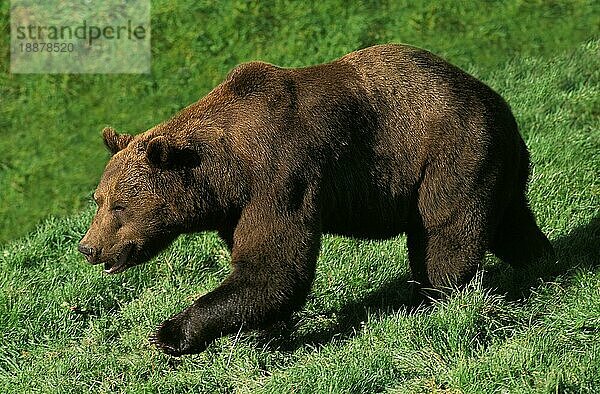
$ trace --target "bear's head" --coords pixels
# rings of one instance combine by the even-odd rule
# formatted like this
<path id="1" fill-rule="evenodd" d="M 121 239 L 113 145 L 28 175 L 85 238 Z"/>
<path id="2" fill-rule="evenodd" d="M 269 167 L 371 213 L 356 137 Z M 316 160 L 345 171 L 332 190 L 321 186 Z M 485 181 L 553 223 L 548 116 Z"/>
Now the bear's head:
<path id="1" fill-rule="evenodd" d="M 112 154 L 99 184 L 93 195 L 97 210 L 89 229 L 79 244 L 79 250 L 91 264 L 104 264 L 104 271 L 110 274 L 121 272 L 130 267 L 148 261 L 166 247 L 181 233 L 187 231 L 190 224 L 202 210 L 190 190 L 195 189 L 198 158 L 196 150 L 190 145 L 179 143 L 167 134 L 161 135 L 145 133 L 135 138 L 130 135 L 119 135 L 111 128 L 105 128 L 103 132 L 104 143 Z M 210 190 L 203 190 L 204 196 L 210 196 Z"/>

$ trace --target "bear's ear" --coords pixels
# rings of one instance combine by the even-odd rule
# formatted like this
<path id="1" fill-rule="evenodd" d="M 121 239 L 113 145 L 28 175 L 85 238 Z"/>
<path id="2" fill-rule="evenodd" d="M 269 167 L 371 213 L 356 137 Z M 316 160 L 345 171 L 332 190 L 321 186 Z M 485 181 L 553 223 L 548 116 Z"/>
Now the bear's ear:
<path id="1" fill-rule="evenodd" d="M 105 127 L 102 132 L 104 142 L 106 146 L 111 153 L 113 155 L 123 149 L 133 140 L 133 136 L 125 134 L 120 135 L 111 127 Z"/>
<path id="2" fill-rule="evenodd" d="M 157 136 L 150 140 L 147 145 L 146 154 L 148 161 L 153 167 L 164 168 L 175 168 L 189 166 L 196 166 L 199 162 L 199 155 L 197 151 L 190 147 L 179 146 L 176 142 L 171 141 L 165 136 Z"/>

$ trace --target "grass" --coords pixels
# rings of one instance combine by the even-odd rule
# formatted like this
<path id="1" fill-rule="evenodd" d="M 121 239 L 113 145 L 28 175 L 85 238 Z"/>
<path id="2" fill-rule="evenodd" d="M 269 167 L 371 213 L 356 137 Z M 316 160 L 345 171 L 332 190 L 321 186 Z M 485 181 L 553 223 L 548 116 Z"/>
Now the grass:
<path id="1" fill-rule="evenodd" d="M 280 392 L 597 393 L 600 389 L 600 65 L 597 19 L 598 6 L 591 2 L 454 2 L 445 6 L 407 2 L 349 4 L 347 9 L 332 2 L 314 3 L 311 11 L 296 3 L 227 3 L 215 9 L 209 3 L 153 3 L 153 74 L 148 76 L 83 75 L 0 75 L 0 221 L 0 239 L 5 240 L 0 259 L 0 392 Z M 185 236 L 154 261 L 116 276 L 107 276 L 78 257 L 75 246 L 89 224 L 93 210 L 88 198 L 106 159 L 99 138 L 100 127 L 110 123 L 120 130 L 142 131 L 210 90 L 236 62 L 257 58 L 288 66 L 321 62 L 374 42 L 407 41 L 436 51 L 494 87 L 510 102 L 532 156 L 534 169 L 530 190 L 531 204 L 541 226 L 556 247 L 560 262 L 517 273 L 490 256 L 482 273 L 467 288 L 438 303 L 415 310 L 409 309 L 408 276 L 404 238 L 383 242 L 368 242 L 336 237 L 324 237 L 314 289 L 305 308 L 294 316 L 291 327 L 226 337 L 201 354 L 172 360 L 148 346 L 146 338 L 156 325 L 220 283 L 228 272 L 229 255 L 214 233 Z M 9 241 L 35 227 L 26 237 Z"/>

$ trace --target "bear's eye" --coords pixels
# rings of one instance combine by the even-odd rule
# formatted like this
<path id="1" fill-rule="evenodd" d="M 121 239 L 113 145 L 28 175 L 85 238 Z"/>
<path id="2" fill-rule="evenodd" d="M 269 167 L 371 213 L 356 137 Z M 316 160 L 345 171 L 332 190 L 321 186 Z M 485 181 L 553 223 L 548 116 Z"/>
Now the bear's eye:
<path id="1" fill-rule="evenodd" d="M 118 204 L 113 207 L 113 211 L 118 212 L 123 212 L 125 209 L 126 208 L 122 205 Z"/>

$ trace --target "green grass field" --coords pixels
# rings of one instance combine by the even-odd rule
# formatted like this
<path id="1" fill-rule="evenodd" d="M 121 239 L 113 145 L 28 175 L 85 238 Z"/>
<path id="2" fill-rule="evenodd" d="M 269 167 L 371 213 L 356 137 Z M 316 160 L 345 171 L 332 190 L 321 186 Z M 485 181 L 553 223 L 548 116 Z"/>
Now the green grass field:
<path id="1" fill-rule="evenodd" d="M 226 2 L 164 1 L 152 2 L 153 65 L 151 75 L 14 75 L 8 73 L 8 35 L 0 41 L 3 57 L 0 61 L 0 245 L 0 392 L 253 392 L 525 393 L 598 393 L 600 388 L 600 8 L 594 1 L 376 2 Z M 101 128 L 109 124 L 121 131 L 140 133 L 210 91 L 237 62 L 258 59 L 289 67 L 324 62 L 371 43 L 404 42 L 432 50 L 486 82 L 505 97 L 511 106 L 531 153 L 534 166 L 529 195 L 537 220 L 557 250 L 559 262 L 517 273 L 490 256 L 483 271 L 467 288 L 438 303 L 413 310 L 409 306 L 407 257 L 404 237 L 382 243 L 325 236 L 313 291 L 305 308 L 295 315 L 289 327 L 222 338 L 202 354 L 172 360 L 149 346 L 146 338 L 156 325 L 220 283 L 228 273 L 229 255 L 213 233 L 182 237 L 156 260 L 113 277 L 85 263 L 75 250 L 92 217 L 91 193 L 108 157 L 99 138 Z M 8 33 L 8 2 L 1 2 L 0 23 Z"/>

